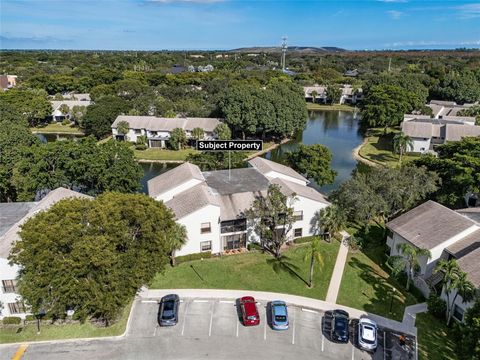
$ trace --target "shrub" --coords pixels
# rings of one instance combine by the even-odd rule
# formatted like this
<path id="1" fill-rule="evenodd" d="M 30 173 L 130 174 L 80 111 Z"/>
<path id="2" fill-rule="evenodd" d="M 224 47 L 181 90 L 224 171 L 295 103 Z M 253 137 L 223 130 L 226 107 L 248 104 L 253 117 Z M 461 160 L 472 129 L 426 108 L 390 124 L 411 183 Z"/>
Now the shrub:
<path id="1" fill-rule="evenodd" d="M 311 242 L 313 238 L 313 236 L 310 236 L 306 237 L 302 237 L 294 239 L 294 243 L 296 244 L 300 244 L 304 243 Z"/>
<path id="2" fill-rule="evenodd" d="M 432 293 L 431 293 L 427 300 L 427 302 L 428 312 L 434 316 L 440 319 L 444 319 L 446 315 L 447 307 L 446 302 L 437 295 Z"/>
<path id="3" fill-rule="evenodd" d="M 36 319 L 35 315 L 26 315 L 26 316 L 25 320 L 28 321 L 32 321 L 36 320 Z"/>
<path id="4" fill-rule="evenodd" d="M 197 253 L 181 256 L 179 256 L 175 258 L 177 263 L 178 264 L 195 260 L 206 259 L 210 258 L 214 255 L 210 252 L 200 252 L 202 253 Z"/>
<path id="5" fill-rule="evenodd" d="M 62 121 L 62 125 L 66 125 L 64 126 L 69 125 L 71 124 L 71 121 L 67 119 L 65 119 Z"/>
<path id="6" fill-rule="evenodd" d="M 138 150 L 145 150 L 147 149 L 147 145 L 143 144 L 135 144 L 135 149 Z"/>
<path id="7" fill-rule="evenodd" d="M 351 249 L 354 250 L 362 249 L 363 248 L 365 244 L 365 240 L 362 238 L 357 236 L 351 235 L 348 239 L 348 244 Z"/>
<path id="8" fill-rule="evenodd" d="M 20 317 L 16 317 L 12 316 L 13 317 L 4 317 L 2 321 L 5 325 L 13 324 L 18 325 L 21 323 L 21 319 Z"/>
<path id="9" fill-rule="evenodd" d="M 262 248 L 260 244 L 252 242 L 253 243 L 249 243 L 247 244 L 247 248 L 249 251 L 256 250 L 262 250 Z"/>

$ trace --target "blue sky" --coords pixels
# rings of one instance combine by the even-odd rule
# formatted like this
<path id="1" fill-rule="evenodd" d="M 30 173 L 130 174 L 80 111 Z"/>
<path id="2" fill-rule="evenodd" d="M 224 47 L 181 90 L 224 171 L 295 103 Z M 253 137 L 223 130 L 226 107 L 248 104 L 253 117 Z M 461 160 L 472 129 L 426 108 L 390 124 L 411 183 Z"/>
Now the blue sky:
<path id="1" fill-rule="evenodd" d="M 366 0 L 344 1 L 340 0 L 294 1 L 165 0 L 26 0 L 22 1 L 0 0 L 0 48 L 41 49 L 100 49 L 123 50 L 198 49 L 227 49 L 250 46 L 267 46 L 280 45 L 282 35 L 288 36 L 289 45 L 308 46 L 336 46 L 348 49 L 388 49 L 480 47 L 480 2 L 471 1 L 395 0 Z"/>

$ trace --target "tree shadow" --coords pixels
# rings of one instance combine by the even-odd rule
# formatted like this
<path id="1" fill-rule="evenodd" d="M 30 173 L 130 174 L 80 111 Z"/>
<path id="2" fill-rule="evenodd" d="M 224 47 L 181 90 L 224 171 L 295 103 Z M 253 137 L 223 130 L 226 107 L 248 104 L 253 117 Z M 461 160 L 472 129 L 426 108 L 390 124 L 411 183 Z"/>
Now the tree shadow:
<path id="1" fill-rule="evenodd" d="M 287 274 L 292 277 L 300 280 L 307 286 L 309 285 L 307 281 L 299 274 L 300 268 L 291 261 L 289 257 L 285 255 L 282 255 L 278 258 L 272 258 L 266 259 L 267 264 L 271 266 L 274 272 L 278 274 L 282 272 Z"/>

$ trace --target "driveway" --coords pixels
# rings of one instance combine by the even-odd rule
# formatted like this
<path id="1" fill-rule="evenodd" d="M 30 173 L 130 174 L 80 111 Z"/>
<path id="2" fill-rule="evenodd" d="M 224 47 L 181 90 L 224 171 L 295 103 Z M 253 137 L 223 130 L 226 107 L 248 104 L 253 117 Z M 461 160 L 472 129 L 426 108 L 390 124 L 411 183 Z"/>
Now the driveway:
<path id="1" fill-rule="evenodd" d="M 372 354 L 360 350 L 355 342 L 355 320 L 352 320 L 350 342 L 346 344 L 337 344 L 329 340 L 330 319 L 329 314 L 318 310 L 289 305 L 290 328 L 286 331 L 273 331 L 270 326 L 268 302 L 260 300 L 257 306 L 261 317 L 260 326 L 245 327 L 241 324 L 235 300 L 218 298 L 185 298 L 181 300 L 179 323 L 172 327 L 159 327 L 157 321 L 158 299 L 140 299 L 134 308 L 129 328 L 125 338 L 38 344 L 31 344 L 23 356 L 24 360 L 89 359 L 213 359 L 243 359 L 247 358 L 264 359 L 329 359 L 333 360 L 348 359 L 413 359 L 413 353 L 400 348 L 393 332 L 383 328 L 379 328 L 379 348 Z M 0 359 L 10 359 L 15 347 L 2 348 Z"/>

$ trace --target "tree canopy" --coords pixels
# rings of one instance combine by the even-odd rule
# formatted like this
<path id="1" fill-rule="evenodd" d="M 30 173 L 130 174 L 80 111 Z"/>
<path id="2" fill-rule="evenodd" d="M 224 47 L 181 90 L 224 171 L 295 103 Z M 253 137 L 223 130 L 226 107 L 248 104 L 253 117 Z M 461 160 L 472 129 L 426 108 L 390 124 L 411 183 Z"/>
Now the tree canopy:
<path id="1" fill-rule="evenodd" d="M 98 100 L 95 104 L 88 106 L 86 113 L 83 117 L 83 122 L 86 135 L 93 135 L 98 139 L 99 139 L 111 134 L 111 126 L 118 115 L 127 113 L 130 108 L 128 104 L 122 98 L 115 96 L 104 96 Z"/>
<path id="2" fill-rule="evenodd" d="M 19 292 L 35 314 L 42 308 L 55 318 L 63 318 L 67 309 L 75 310 L 75 318 L 83 320 L 91 318 L 104 320 L 107 324 L 116 318 L 120 311 L 133 297 L 139 288 L 150 281 L 156 273 L 163 270 L 169 259 L 171 252 L 183 242 L 184 231 L 179 231 L 172 212 L 161 202 L 156 201 L 145 195 L 133 194 L 106 193 L 93 200 L 87 199 L 69 199 L 61 201 L 31 218 L 23 225 L 20 234 L 21 240 L 17 242 L 12 250 L 10 260 L 22 268 L 19 278 Z"/>
<path id="3" fill-rule="evenodd" d="M 286 153 L 288 165 L 308 178 L 312 179 L 320 186 L 332 183 L 336 175 L 335 171 L 331 169 L 332 152 L 325 146 L 320 144 L 308 145 L 301 144 L 295 151 Z"/>

